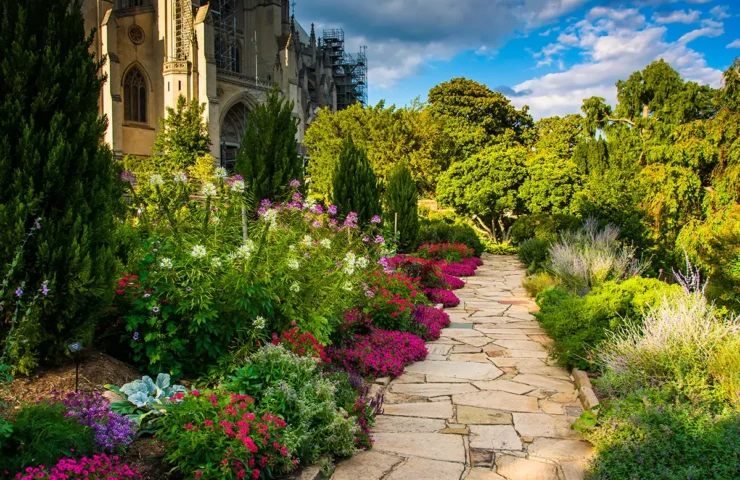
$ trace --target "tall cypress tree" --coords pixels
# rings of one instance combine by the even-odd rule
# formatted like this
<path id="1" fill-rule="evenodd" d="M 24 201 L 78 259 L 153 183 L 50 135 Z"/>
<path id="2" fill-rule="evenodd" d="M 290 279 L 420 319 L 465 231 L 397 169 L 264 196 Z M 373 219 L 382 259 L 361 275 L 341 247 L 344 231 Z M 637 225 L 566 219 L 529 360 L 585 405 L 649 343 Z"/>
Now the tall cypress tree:
<path id="1" fill-rule="evenodd" d="M 235 169 L 236 173 L 241 174 L 249 185 L 257 199 L 279 197 L 291 180 L 302 178 L 302 158 L 298 155 L 296 138 L 297 130 L 297 121 L 292 115 L 293 104 L 282 97 L 279 90 L 276 86 L 267 96 L 267 101 L 256 108 L 247 118 L 247 128 L 243 137 L 241 149 L 237 157 Z"/>
<path id="2" fill-rule="evenodd" d="M 386 208 L 385 212 L 387 221 L 397 223 L 399 237 L 398 242 L 399 249 L 403 252 L 413 251 L 416 246 L 419 231 L 418 210 L 418 193 L 416 185 L 407 166 L 403 163 L 395 168 L 391 174 L 385 195 Z"/>
<path id="3" fill-rule="evenodd" d="M 364 150 L 356 147 L 351 137 L 344 141 L 339 157 L 339 161 L 334 173 L 332 181 L 332 201 L 338 208 L 339 213 L 344 216 L 351 212 L 356 212 L 358 216 L 358 222 L 362 225 L 368 224 L 373 215 L 381 214 L 380 199 L 380 185 Z"/>
<path id="4" fill-rule="evenodd" d="M 103 79 L 99 74 L 100 65 L 89 52 L 93 37 L 85 32 L 79 0 L 3 0 L 1 5 L 0 42 L 0 265 L 9 262 L 29 227 L 39 217 L 41 229 L 28 242 L 14 280 L 25 281 L 29 292 L 48 279 L 53 291 L 35 310 L 31 323 L 19 329 L 19 370 L 29 372 L 38 360 L 48 359 L 66 351 L 67 342 L 91 340 L 96 321 L 111 299 L 115 266 L 112 252 L 114 168 L 110 149 L 101 142 L 108 122 L 99 116 L 98 101 Z M 7 328 L 6 318 L 13 312 L 0 311 L 0 329 Z"/>

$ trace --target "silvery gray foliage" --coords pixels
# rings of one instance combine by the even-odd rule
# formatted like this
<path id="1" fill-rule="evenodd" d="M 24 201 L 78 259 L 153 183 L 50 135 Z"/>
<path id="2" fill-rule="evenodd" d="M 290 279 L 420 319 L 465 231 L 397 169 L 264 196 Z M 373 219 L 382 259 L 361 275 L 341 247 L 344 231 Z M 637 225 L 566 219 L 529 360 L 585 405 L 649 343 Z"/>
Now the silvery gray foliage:
<path id="1" fill-rule="evenodd" d="M 187 388 L 181 385 L 170 385 L 170 375 L 165 373 L 159 373 L 155 382 L 149 376 L 145 376 L 140 380 L 136 380 L 120 387 L 119 391 L 126 396 L 126 400 L 132 403 L 138 408 L 149 406 L 153 407 L 164 404 L 166 401 L 177 393 L 187 393 Z"/>
<path id="2" fill-rule="evenodd" d="M 622 245 L 619 239 L 620 231 L 618 227 L 609 224 L 600 229 L 596 218 L 585 218 L 580 229 L 561 233 L 559 238 L 550 248 L 550 270 L 568 287 L 582 295 L 606 281 L 611 279 L 622 280 L 640 275 L 649 267 L 651 261 L 636 257 L 636 249 L 631 246 Z"/>

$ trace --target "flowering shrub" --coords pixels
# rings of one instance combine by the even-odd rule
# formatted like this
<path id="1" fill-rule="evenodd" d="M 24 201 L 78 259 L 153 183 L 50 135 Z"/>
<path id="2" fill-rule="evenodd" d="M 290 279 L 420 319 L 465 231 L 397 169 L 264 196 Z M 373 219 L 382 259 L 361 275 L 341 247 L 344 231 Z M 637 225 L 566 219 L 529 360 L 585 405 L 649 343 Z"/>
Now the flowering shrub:
<path id="1" fill-rule="evenodd" d="M 336 382 L 322 374 L 317 358 L 301 357 L 287 350 L 284 346 L 268 344 L 250 356 L 246 364 L 237 370 L 225 388 L 255 397 L 260 411 L 269 411 L 282 417 L 287 423 L 284 442 L 302 464 L 309 464 L 321 456 L 327 454 L 344 457 L 353 455 L 356 451 L 356 437 L 360 429 L 356 419 L 344 408 L 351 408 L 356 398 L 344 402 L 343 407 L 338 403 Z"/>
<path id="2" fill-rule="evenodd" d="M 104 453 L 90 457 L 82 457 L 81 459 L 63 458 L 50 468 L 41 465 L 37 467 L 28 467 L 22 472 L 17 473 L 14 478 L 18 480 L 86 480 L 93 476 L 97 479 L 133 480 L 142 478 L 136 469 L 120 462 L 119 456 L 109 456 Z"/>
<path id="3" fill-rule="evenodd" d="M 450 308 L 459 305 L 460 301 L 458 297 L 450 290 L 435 288 L 431 288 L 424 291 L 427 296 L 433 303 L 438 304 L 442 303 L 445 308 Z"/>
<path id="4" fill-rule="evenodd" d="M 394 294 L 384 288 L 376 289 L 375 293 L 366 300 L 367 304 L 366 312 L 371 316 L 372 323 L 375 327 L 389 330 L 410 331 L 413 327 L 412 323 L 414 304 L 403 298 L 398 294 Z"/>
<path id="5" fill-rule="evenodd" d="M 284 443 L 285 421 L 269 412 L 258 414 L 254 404 L 254 399 L 248 396 L 220 391 L 206 392 L 193 391 L 184 396 L 182 402 L 172 407 L 162 421 L 162 427 L 158 436 L 167 445 L 165 461 L 173 465 L 175 469 L 188 477 L 202 480 L 217 479 L 271 478 L 277 474 L 292 470 L 297 463 Z"/>
<path id="6" fill-rule="evenodd" d="M 395 272 L 385 273 L 387 272 L 373 271 L 368 279 L 368 285 L 370 290 L 376 292 L 380 290 L 386 290 L 392 294 L 410 302 L 416 302 L 423 301 L 423 295 L 419 290 L 415 279 L 401 272 Z M 388 258 L 388 265 L 392 266 L 393 260 Z"/>
<path id="7" fill-rule="evenodd" d="M 457 277 L 475 276 L 475 268 L 471 265 L 467 263 L 457 262 L 451 263 L 444 263 L 441 265 L 441 269 L 445 274 Z"/>
<path id="8" fill-rule="evenodd" d="M 331 362 L 325 351 L 324 346 L 319 343 L 314 336 L 307 332 L 300 333 L 296 326 L 291 329 L 286 331 L 280 336 L 273 332 L 271 344 L 276 345 L 281 344 L 288 350 L 300 356 L 307 356 L 317 358 L 326 363 Z"/>
<path id="9" fill-rule="evenodd" d="M 445 286 L 444 275 L 441 270 L 437 261 L 401 255 L 389 258 L 389 265 L 393 268 L 401 271 L 406 275 L 417 280 L 421 287 L 426 288 L 439 288 Z"/>
<path id="10" fill-rule="evenodd" d="M 445 283 L 450 290 L 454 290 L 463 288 L 465 286 L 465 282 L 461 279 L 457 277 L 444 273 L 443 278 Z"/>
<path id="11" fill-rule="evenodd" d="M 417 251 L 417 255 L 422 258 L 455 262 L 459 262 L 463 259 L 472 257 L 475 253 L 473 249 L 461 243 L 439 243 L 437 244 L 427 244 L 421 245 Z"/>
<path id="12" fill-rule="evenodd" d="M 329 352 L 332 361 L 348 372 L 364 376 L 398 376 L 402 374 L 405 366 L 424 359 L 428 353 L 424 340 L 411 333 L 373 329 L 369 335 L 357 335 L 353 341 L 342 347 L 330 347 Z"/>
<path id="13" fill-rule="evenodd" d="M 70 392 L 66 394 L 55 392 L 54 399 L 62 403 L 68 410 L 66 416 L 76 418 L 79 423 L 92 428 L 98 446 L 105 451 L 112 452 L 119 448 L 130 444 L 134 438 L 136 423 L 124 416 L 111 411 L 109 401 L 98 392 L 91 394 L 80 392 Z"/>
<path id="14" fill-rule="evenodd" d="M 426 341 L 433 341 L 439 339 L 442 329 L 448 327 L 450 324 L 450 318 L 448 314 L 442 310 L 434 307 L 420 305 L 415 308 L 415 321 L 426 329 L 422 338 Z"/>

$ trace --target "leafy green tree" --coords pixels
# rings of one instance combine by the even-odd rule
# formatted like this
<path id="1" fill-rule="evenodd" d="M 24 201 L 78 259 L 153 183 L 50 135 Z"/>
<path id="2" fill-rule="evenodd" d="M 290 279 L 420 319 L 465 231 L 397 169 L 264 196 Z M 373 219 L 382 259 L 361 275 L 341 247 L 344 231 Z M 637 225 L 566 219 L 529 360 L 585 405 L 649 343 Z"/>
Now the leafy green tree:
<path id="1" fill-rule="evenodd" d="M 360 225 L 367 225 L 373 216 L 381 213 L 380 198 L 381 194 L 380 185 L 364 150 L 355 146 L 352 137 L 348 137 L 344 143 L 332 181 L 332 203 L 337 206 L 340 214 L 344 216 L 351 212 L 357 213 Z"/>
<path id="2" fill-rule="evenodd" d="M 155 154 L 161 157 L 163 161 L 157 161 L 165 171 L 172 172 L 185 171 L 187 167 L 193 166 L 198 158 L 210 152 L 210 138 L 207 127 L 203 119 L 205 104 L 201 105 L 195 99 L 188 103 L 184 97 L 179 95 L 175 109 L 168 107 L 166 118 L 160 118 L 160 130 L 157 134 L 157 138 L 152 148 Z"/>
<path id="3" fill-rule="evenodd" d="M 386 221 L 391 222 L 397 225 L 398 239 L 398 245 L 401 252 L 412 252 L 416 247 L 419 230 L 418 205 L 418 193 L 416 185 L 407 166 L 403 163 L 398 165 L 391 174 L 385 193 L 385 209 Z"/>
<path id="4" fill-rule="evenodd" d="M 274 199 L 280 197 L 285 191 L 286 187 L 291 180 L 304 177 L 302 159 L 298 154 L 296 137 L 298 124 L 292 113 L 294 105 L 283 97 L 276 86 L 267 96 L 266 102 L 260 105 L 251 113 L 236 161 L 235 172 L 243 176 L 256 199 L 269 198 Z"/>
<path id="5" fill-rule="evenodd" d="M 526 178 L 526 166 L 527 149 L 515 142 L 510 142 L 493 145 L 464 160 L 456 162 L 442 176 L 439 181 L 437 200 L 443 205 L 454 208 L 456 212 L 466 216 L 479 218 L 486 228 L 495 233 L 496 229 L 491 226 L 497 221 L 500 229 L 504 229 L 504 219 L 507 214 L 517 214 L 522 212 L 522 202 L 516 193 Z"/>
<path id="6" fill-rule="evenodd" d="M 351 135 L 356 146 L 364 149 L 373 168 L 380 180 L 386 183 L 395 165 L 399 162 L 407 162 L 421 194 L 433 194 L 436 188 L 437 178 L 450 164 L 456 153 L 456 147 L 444 128 L 444 120 L 433 116 L 425 106 L 416 101 L 406 109 L 398 109 L 394 106 L 388 107 L 381 101 L 376 106 L 364 107 L 360 104 L 355 104 L 344 110 L 334 113 L 327 109 L 322 109 L 307 131 L 303 142 L 311 159 L 307 168 L 311 181 L 312 191 L 327 195 L 331 188 L 332 177 L 345 139 Z"/>
<path id="7" fill-rule="evenodd" d="M 101 65 L 89 54 L 93 37 L 86 34 L 79 1 L 57 0 L 5 0 L 0 7 L 0 167 L 0 265 L 8 264 L 35 219 L 39 219 L 40 228 L 28 242 L 15 272 L 15 279 L 25 281 L 30 290 L 48 280 L 53 290 L 30 316 L 28 324 L 18 326 L 17 334 L 21 336 L 18 369 L 25 373 L 30 372 L 40 359 L 52 359 L 67 351 L 66 345 L 72 341 L 90 342 L 98 318 L 112 299 L 115 264 L 111 249 L 114 227 L 112 210 L 115 175 L 111 151 L 102 141 L 107 125 L 106 119 L 99 116 L 98 101 L 103 79 L 98 74 Z M 4 317 L 9 312 L 0 312 L 0 333 L 6 334 Z"/>
<path id="8" fill-rule="evenodd" d="M 581 175 L 600 175 L 606 172 L 609 167 L 609 155 L 606 141 L 604 139 L 580 138 L 573 150 L 572 161 L 576 164 L 578 171 Z"/>
<path id="9" fill-rule="evenodd" d="M 529 212 L 534 213 L 546 212 L 555 214 L 562 213 L 569 213 L 571 200 L 574 194 L 580 189 L 581 179 L 576 165 L 569 159 L 563 159 L 552 153 L 538 153 L 530 158 L 527 162 L 527 174 L 526 179 L 519 190 L 519 195 Z"/>
<path id="10" fill-rule="evenodd" d="M 535 125 L 537 136 L 534 148 L 536 152 L 541 153 L 548 152 L 554 154 L 563 159 L 570 159 L 581 135 L 583 118 L 575 113 L 561 118 L 557 116 L 545 118 L 538 120 Z"/>
<path id="11" fill-rule="evenodd" d="M 464 156 L 468 156 L 479 151 L 492 141 L 494 137 L 501 136 L 508 130 L 513 131 L 518 141 L 528 143 L 531 139 L 532 128 L 534 124 L 527 107 L 517 110 L 503 94 L 491 90 L 487 87 L 475 81 L 463 78 L 454 78 L 432 88 L 429 93 L 429 107 L 434 115 L 446 118 L 448 134 L 454 139 Z"/>

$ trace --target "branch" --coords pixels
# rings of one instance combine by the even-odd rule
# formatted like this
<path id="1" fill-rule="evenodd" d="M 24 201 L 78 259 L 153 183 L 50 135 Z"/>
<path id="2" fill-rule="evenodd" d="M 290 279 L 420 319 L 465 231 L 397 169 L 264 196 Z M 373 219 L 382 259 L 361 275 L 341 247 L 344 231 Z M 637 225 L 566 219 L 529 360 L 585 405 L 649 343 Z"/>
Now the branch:
<path id="1" fill-rule="evenodd" d="M 633 127 L 635 126 L 635 122 L 634 122 L 627 118 L 617 118 L 606 116 L 606 120 L 608 121 L 617 122 L 623 122 L 628 124 Z"/>

